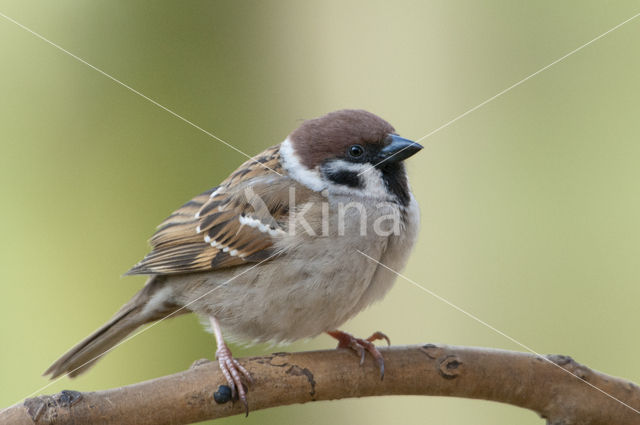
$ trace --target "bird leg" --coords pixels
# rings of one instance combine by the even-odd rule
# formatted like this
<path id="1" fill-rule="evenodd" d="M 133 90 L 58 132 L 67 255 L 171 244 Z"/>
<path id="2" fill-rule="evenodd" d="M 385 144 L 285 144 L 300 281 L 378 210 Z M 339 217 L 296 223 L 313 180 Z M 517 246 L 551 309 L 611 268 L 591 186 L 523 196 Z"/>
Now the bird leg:
<path id="1" fill-rule="evenodd" d="M 216 356 L 219 366 L 231 389 L 233 399 L 239 398 L 245 406 L 247 416 L 249 409 L 245 389 L 243 385 L 242 378 L 244 377 L 248 383 L 254 383 L 248 371 L 234 359 L 230 350 L 224 341 L 219 323 L 213 316 L 209 316 L 210 321 L 217 345 Z"/>
<path id="2" fill-rule="evenodd" d="M 338 340 L 338 344 L 337 348 L 349 348 L 355 351 L 360 357 L 360 366 L 364 363 L 366 351 L 370 353 L 379 366 L 381 379 L 383 379 L 385 370 L 383 357 L 379 351 L 373 343 L 373 341 L 385 339 L 388 345 L 390 345 L 390 339 L 383 333 L 378 331 L 374 333 L 366 339 L 357 338 L 352 335 L 342 331 L 337 330 L 333 331 L 328 331 L 327 334 Z"/>

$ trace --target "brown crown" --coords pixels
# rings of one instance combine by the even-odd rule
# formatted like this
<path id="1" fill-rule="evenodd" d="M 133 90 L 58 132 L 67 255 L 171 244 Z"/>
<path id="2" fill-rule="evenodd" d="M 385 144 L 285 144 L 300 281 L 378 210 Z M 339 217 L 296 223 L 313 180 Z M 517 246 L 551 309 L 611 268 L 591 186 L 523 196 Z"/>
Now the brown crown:
<path id="1" fill-rule="evenodd" d="M 333 112 L 318 118 L 307 120 L 289 136 L 291 142 L 302 163 L 310 168 L 314 168 L 328 158 L 345 155 L 348 147 L 354 144 L 382 144 L 385 137 L 389 134 L 395 132 L 394 128 L 387 122 L 381 118 L 369 112 L 362 110 L 350 110 L 346 109 Z"/>

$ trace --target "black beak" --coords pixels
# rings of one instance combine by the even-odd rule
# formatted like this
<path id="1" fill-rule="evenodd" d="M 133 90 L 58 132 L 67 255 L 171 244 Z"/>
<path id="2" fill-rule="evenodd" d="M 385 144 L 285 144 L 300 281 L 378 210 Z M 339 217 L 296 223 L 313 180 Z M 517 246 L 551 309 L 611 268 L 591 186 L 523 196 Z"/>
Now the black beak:
<path id="1" fill-rule="evenodd" d="M 383 148 L 381 150 L 378 154 L 377 159 L 378 165 L 381 165 L 385 163 L 393 163 L 402 161 L 410 157 L 423 149 L 423 146 L 417 143 L 399 136 L 391 134 L 387 137 L 390 139 L 390 143 Z"/>

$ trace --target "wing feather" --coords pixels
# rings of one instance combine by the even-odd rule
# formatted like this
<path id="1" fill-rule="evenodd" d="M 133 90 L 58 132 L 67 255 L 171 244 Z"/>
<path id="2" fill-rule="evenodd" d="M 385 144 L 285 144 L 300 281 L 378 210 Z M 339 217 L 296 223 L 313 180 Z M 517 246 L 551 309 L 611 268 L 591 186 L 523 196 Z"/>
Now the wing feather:
<path id="1" fill-rule="evenodd" d="M 289 209 L 288 186 L 295 185 L 301 190 L 295 195 L 300 199 L 301 193 L 310 192 L 288 177 L 280 165 L 279 145 L 268 149 L 253 159 L 246 162 L 218 186 L 200 194 L 183 205 L 160 224 L 150 241 L 153 250 L 126 274 L 170 274 L 206 271 L 248 263 L 262 261 L 272 255 L 271 249 L 275 238 L 285 231 Z M 259 193 L 262 208 L 257 208 L 247 194 Z"/>

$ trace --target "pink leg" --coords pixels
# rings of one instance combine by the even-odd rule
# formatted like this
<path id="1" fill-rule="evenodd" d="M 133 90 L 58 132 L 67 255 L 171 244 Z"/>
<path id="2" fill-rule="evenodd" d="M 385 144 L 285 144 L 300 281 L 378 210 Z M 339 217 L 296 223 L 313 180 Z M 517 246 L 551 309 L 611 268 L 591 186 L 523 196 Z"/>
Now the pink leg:
<path id="1" fill-rule="evenodd" d="M 355 351 L 361 358 L 360 362 L 361 366 L 364 362 L 366 352 L 369 352 L 379 365 L 381 379 L 383 379 L 385 370 L 383 357 L 373 343 L 376 340 L 386 340 L 387 344 L 390 345 L 390 339 L 383 333 L 378 331 L 376 332 L 366 339 L 357 338 L 352 335 L 342 331 L 337 330 L 333 331 L 328 331 L 327 334 L 338 340 L 338 344 L 337 348 L 349 348 Z"/>
<path id="2" fill-rule="evenodd" d="M 232 399 L 236 399 L 236 393 L 245 406 L 248 416 L 248 404 L 245 390 L 242 381 L 242 376 L 251 384 L 253 381 L 248 371 L 234 359 L 228 347 L 224 341 L 219 323 L 213 316 L 209 316 L 210 321 L 217 345 L 216 356 L 219 362 L 219 366 L 231 389 L 232 393 Z"/>

